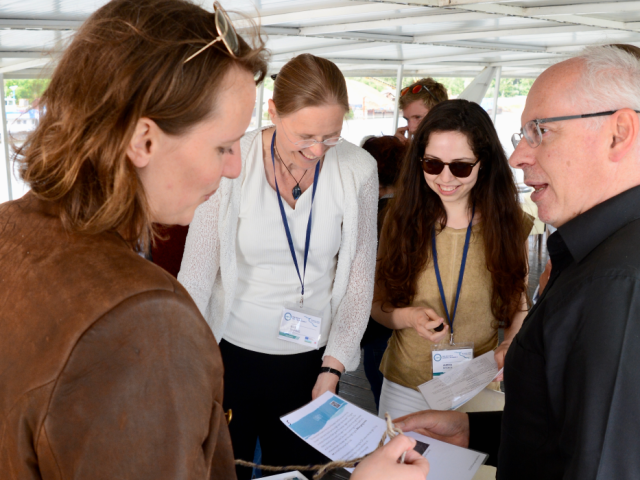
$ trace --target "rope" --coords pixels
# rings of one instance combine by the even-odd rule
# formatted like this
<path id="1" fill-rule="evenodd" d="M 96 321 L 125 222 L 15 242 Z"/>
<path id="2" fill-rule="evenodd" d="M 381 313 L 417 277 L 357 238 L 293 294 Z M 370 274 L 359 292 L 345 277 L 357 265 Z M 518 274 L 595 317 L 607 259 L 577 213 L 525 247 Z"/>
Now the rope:
<path id="1" fill-rule="evenodd" d="M 262 470 L 274 472 L 281 472 L 298 470 L 299 471 L 317 471 L 312 480 L 320 480 L 327 472 L 340 468 L 352 468 L 374 452 L 370 452 L 369 454 L 352 460 L 344 460 L 332 461 L 326 464 L 317 465 L 293 466 L 272 466 L 262 465 L 238 459 L 234 461 L 236 465 L 247 467 L 258 468 Z M 383 434 L 376 450 L 384 445 L 386 438 L 392 439 L 398 435 L 403 434 L 402 430 L 396 427 L 392 422 L 388 412 L 385 416 L 387 428 Z M 404 463 L 406 452 L 403 452 L 400 463 Z"/>

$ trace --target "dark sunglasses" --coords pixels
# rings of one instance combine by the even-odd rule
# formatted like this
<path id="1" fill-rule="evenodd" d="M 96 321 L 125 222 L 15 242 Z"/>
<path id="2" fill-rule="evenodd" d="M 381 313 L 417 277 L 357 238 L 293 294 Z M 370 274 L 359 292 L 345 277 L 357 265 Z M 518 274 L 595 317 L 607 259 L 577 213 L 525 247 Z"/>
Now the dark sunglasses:
<path id="1" fill-rule="evenodd" d="M 415 84 L 409 86 L 405 88 L 401 91 L 401 97 L 405 96 L 406 94 L 410 92 L 414 94 L 420 93 L 419 92 L 423 89 L 427 91 L 436 102 L 439 102 L 438 98 L 424 85 L 420 84 Z"/>
<path id="2" fill-rule="evenodd" d="M 447 163 L 438 160 L 427 158 L 422 158 L 421 162 L 424 172 L 430 175 L 439 175 L 447 164 L 452 175 L 458 178 L 465 178 L 469 176 L 474 168 L 480 161 L 479 159 L 474 163 L 470 163 L 458 161 Z"/>

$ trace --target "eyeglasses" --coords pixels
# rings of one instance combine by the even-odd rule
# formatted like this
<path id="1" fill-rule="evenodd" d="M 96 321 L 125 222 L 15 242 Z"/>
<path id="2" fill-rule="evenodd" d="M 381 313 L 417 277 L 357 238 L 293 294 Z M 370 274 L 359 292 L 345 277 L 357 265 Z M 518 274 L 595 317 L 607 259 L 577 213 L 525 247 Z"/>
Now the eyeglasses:
<path id="1" fill-rule="evenodd" d="M 229 16 L 218 2 L 214 2 L 214 9 L 215 13 L 214 20 L 215 25 L 218 35 L 215 39 L 203 47 L 184 61 L 183 64 L 185 64 L 210 47 L 221 40 L 224 44 L 229 54 L 235 59 L 239 53 L 239 45 L 238 38 Z"/>
<path id="2" fill-rule="evenodd" d="M 596 113 L 577 115 L 537 119 L 532 120 L 526 123 L 519 133 L 514 133 L 511 138 L 512 143 L 515 149 L 518 146 L 523 137 L 524 137 L 530 147 L 535 148 L 541 144 L 543 132 L 540 127 L 540 124 L 566 120 L 587 118 L 612 115 L 618 111 L 617 110 L 609 111 Z M 640 111 L 635 111 L 636 113 L 640 113 Z"/>
<path id="3" fill-rule="evenodd" d="M 469 176 L 474 168 L 481 160 L 477 160 L 475 163 L 471 163 L 459 161 L 450 162 L 448 163 L 426 157 L 421 159 L 422 168 L 424 172 L 430 175 L 439 175 L 443 170 L 445 166 L 449 166 L 449 169 L 452 175 L 458 178 L 465 178 Z"/>
<path id="4" fill-rule="evenodd" d="M 423 89 L 427 91 L 436 102 L 439 102 L 438 98 L 424 85 L 420 84 L 415 84 L 409 86 L 405 88 L 401 91 L 401 97 L 405 96 L 406 94 L 410 92 L 414 94 L 416 94 L 423 90 Z"/>
<path id="5" fill-rule="evenodd" d="M 338 144 L 342 141 L 342 136 L 332 137 L 327 139 L 323 141 L 317 141 L 313 139 L 307 139 L 296 142 L 292 141 L 287 134 L 284 128 L 284 122 L 280 121 L 283 127 L 282 130 L 286 137 L 292 144 L 301 149 L 309 148 L 316 144 L 322 144 L 328 147 L 332 147 Z"/>

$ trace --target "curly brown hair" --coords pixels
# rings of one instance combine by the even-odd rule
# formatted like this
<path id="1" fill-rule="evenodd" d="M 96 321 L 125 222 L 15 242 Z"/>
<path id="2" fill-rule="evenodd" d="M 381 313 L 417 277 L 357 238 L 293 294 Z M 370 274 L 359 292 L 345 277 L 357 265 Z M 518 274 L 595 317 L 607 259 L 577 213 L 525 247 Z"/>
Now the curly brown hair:
<path id="1" fill-rule="evenodd" d="M 499 326 L 510 327 L 513 316 L 520 310 L 522 294 L 526 294 L 526 278 L 528 270 L 528 261 L 524 246 L 528 234 L 525 230 L 524 215 L 518 203 L 517 189 L 507 159 L 492 122 L 487 114 L 478 104 L 459 99 L 442 102 L 430 110 L 417 131 L 401 170 L 396 189 L 396 197 L 391 201 L 382 232 L 386 245 L 394 246 L 380 251 L 376 271 L 377 293 L 374 302 L 382 302 L 383 310 L 387 303 L 396 308 L 410 306 L 415 294 L 417 278 L 429 261 L 431 249 L 431 233 L 438 221 L 444 229 L 447 222 L 447 215 L 441 199 L 426 183 L 421 166 L 421 161 L 431 134 L 435 132 L 459 132 L 465 134 L 475 156 L 481 163 L 477 181 L 470 193 L 470 201 L 482 215 L 481 227 L 484 240 L 486 261 L 492 280 L 491 310 Z"/>
<path id="2" fill-rule="evenodd" d="M 260 82 L 268 70 L 263 41 L 255 35 L 253 47 L 240 37 L 237 58 L 230 56 L 221 41 L 207 49 L 185 64 L 186 59 L 218 36 L 213 14 L 185 0 L 113 0 L 95 12 L 81 27 L 61 59 L 39 104 L 41 115 L 40 124 L 16 153 L 21 177 L 30 187 L 35 196 L 56 205 L 62 222 L 69 230 L 92 234 L 116 229 L 133 247 L 141 244 L 145 249 L 153 239 L 152 217 L 142 184 L 125 152 L 138 120 L 144 116 L 152 120 L 168 135 L 180 135 L 215 113 L 216 100 L 226 73 L 234 66 L 252 72 Z"/>
<path id="3" fill-rule="evenodd" d="M 410 90 L 400 97 L 399 102 L 399 108 L 404 110 L 408 105 L 418 100 L 422 102 L 427 109 L 430 109 L 439 103 L 448 99 L 448 93 L 446 87 L 429 76 L 428 78 L 423 78 L 412 84 L 408 88 L 418 85 L 423 85 L 429 90 L 427 91 L 423 89 L 417 93 L 414 93 Z"/>

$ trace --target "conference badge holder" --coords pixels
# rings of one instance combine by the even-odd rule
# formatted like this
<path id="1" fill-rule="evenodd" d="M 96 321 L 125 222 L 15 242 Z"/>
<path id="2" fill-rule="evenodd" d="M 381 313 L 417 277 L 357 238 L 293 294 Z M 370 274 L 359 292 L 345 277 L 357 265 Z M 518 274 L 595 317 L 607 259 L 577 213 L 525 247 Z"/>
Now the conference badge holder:
<path id="1" fill-rule="evenodd" d="M 473 342 L 466 342 L 462 343 L 437 344 L 432 346 L 432 354 L 433 376 L 434 378 L 450 371 L 456 366 L 462 363 L 468 362 L 473 359 Z"/>
<path id="2" fill-rule="evenodd" d="M 322 317 L 320 312 L 303 306 L 299 303 L 285 303 L 283 307 L 278 335 L 279 339 L 299 344 L 311 348 L 318 349 L 321 336 Z"/>

